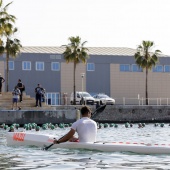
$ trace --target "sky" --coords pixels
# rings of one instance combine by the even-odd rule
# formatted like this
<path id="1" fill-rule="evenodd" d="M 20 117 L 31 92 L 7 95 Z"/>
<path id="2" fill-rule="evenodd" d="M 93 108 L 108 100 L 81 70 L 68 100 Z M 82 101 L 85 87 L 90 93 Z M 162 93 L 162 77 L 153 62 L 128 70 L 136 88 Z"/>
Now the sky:
<path id="1" fill-rule="evenodd" d="M 155 45 L 153 50 L 160 49 L 163 54 L 170 55 L 170 0 L 47 0 L 13 0 L 13 2 L 7 11 L 17 17 L 16 26 L 19 30 L 16 36 L 20 39 L 23 46 L 59 46 L 69 44 L 68 38 L 72 36 L 80 36 L 82 41 L 87 41 L 86 47 L 124 47 L 136 49 L 139 44 L 144 40 L 154 41 Z M 3 0 L 5 5 L 12 0 Z"/>

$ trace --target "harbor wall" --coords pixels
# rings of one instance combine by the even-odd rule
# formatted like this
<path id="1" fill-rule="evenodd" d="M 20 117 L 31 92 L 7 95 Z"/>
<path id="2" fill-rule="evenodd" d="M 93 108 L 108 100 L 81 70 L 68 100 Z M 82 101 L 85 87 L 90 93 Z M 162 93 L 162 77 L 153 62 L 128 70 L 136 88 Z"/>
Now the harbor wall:
<path id="1" fill-rule="evenodd" d="M 128 106 L 118 105 L 112 106 L 108 105 L 102 113 L 98 113 L 94 115 L 93 119 L 98 122 L 118 123 L 131 122 L 133 123 L 138 122 L 146 122 L 144 123 L 151 122 L 166 122 L 170 123 L 170 106 Z M 49 111 L 45 110 L 36 111 L 32 110 L 33 111 L 21 110 L 17 111 L 5 110 L 1 110 L 0 113 L 0 124 L 4 123 L 8 124 L 19 123 L 17 124 L 34 123 L 40 124 L 47 123 L 72 123 L 78 119 L 79 119 L 80 115 L 80 111 L 78 110 L 83 106 L 56 106 L 53 111 Z M 93 112 L 94 110 L 95 112 L 96 106 L 90 106 Z"/>

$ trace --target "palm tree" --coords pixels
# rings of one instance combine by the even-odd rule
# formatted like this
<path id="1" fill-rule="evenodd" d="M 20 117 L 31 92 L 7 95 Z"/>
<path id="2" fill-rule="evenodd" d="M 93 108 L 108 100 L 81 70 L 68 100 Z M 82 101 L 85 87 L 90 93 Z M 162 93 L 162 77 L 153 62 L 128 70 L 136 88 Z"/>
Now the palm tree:
<path id="1" fill-rule="evenodd" d="M 142 44 L 138 46 L 137 51 L 134 56 L 136 61 L 136 64 L 140 67 L 144 69 L 146 69 L 146 73 L 145 88 L 146 101 L 146 105 L 148 105 L 148 71 L 151 70 L 152 67 L 155 66 L 158 61 L 158 58 L 161 52 L 160 50 L 155 50 L 155 52 L 151 52 L 152 47 L 154 46 L 154 42 L 150 41 L 142 41 Z"/>
<path id="2" fill-rule="evenodd" d="M 0 40 L 2 41 L 3 36 L 10 35 L 12 33 L 12 29 L 13 27 L 12 23 L 15 23 L 16 17 L 14 15 L 10 15 L 7 11 L 7 10 L 10 4 L 11 6 L 12 2 L 9 3 L 3 7 L 3 0 L 0 0 Z"/>
<path id="3" fill-rule="evenodd" d="M 8 92 L 9 87 L 8 83 L 9 85 L 9 58 L 11 57 L 16 58 L 17 56 L 20 52 L 20 50 L 22 46 L 20 42 L 21 41 L 15 38 L 11 38 L 10 36 L 7 36 L 6 42 L 4 44 L 0 45 L 0 54 L 6 53 L 6 91 Z M 17 32 L 17 31 L 16 27 L 14 31 L 13 29 L 14 32 L 13 33 Z"/>
<path id="4" fill-rule="evenodd" d="M 8 92 L 9 73 L 9 64 L 8 66 L 10 56 L 15 58 L 18 54 L 20 52 L 20 48 L 22 47 L 19 40 L 15 38 L 11 37 L 17 32 L 17 28 L 14 27 L 13 23 L 15 23 L 16 17 L 12 15 L 10 15 L 7 11 L 7 9 L 12 2 L 11 2 L 4 6 L 6 7 L 2 7 L 3 3 L 3 0 L 0 0 L 0 54 L 6 53 L 6 91 Z"/>
<path id="5" fill-rule="evenodd" d="M 83 63 L 87 63 L 86 62 L 89 57 L 88 52 L 87 54 L 88 48 L 84 47 L 84 46 L 87 41 L 85 41 L 82 43 L 81 44 L 81 39 L 78 35 L 77 37 L 69 37 L 69 39 L 70 43 L 67 45 L 63 45 L 65 46 L 65 50 L 63 54 L 64 56 L 65 61 L 66 59 L 66 63 L 73 62 L 74 66 L 73 75 L 73 90 L 74 96 L 73 103 L 75 106 L 76 102 L 76 92 L 75 77 L 76 69 L 76 65 L 82 61 Z"/>

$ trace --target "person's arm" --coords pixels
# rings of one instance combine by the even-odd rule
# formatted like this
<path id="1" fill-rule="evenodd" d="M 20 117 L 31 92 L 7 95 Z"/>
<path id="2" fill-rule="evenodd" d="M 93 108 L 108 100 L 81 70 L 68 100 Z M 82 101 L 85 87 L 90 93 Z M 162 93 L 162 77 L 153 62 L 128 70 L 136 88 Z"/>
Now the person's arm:
<path id="1" fill-rule="evenodd" d="M 5 81 L 4 77 L 2 83 L 6 82 Z"/>
<path id="2" fill-rule="evenodd" d="M 57 144 L 62 143 L 67 141 L 71 138 L 72 138 L 75 133 L 75 130 L 73 129 L 71 129 L 67 134 L 58 140 L 54 140 L 54 144 Z"/>

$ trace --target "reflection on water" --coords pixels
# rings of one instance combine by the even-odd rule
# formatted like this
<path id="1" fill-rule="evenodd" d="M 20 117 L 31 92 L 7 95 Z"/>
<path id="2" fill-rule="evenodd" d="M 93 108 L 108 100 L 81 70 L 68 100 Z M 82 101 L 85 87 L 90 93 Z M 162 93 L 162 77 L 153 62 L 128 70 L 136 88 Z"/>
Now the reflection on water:
<path id="1" fill-rule="evenodd" d="M 27 170 L 31 169 L 46 170 L 60 169 L 75 170 L 89 170 L 108 169 L 123 170 L 131 169 L 138 170 L 136 169 L 163 170 L 168 170 L 170 166 L 169 155 L 147 155 L 137 154 L 125 152 L 115 152 L 111 153 L 107 152 L 102 152 L 85 150 L 67 149 L 53 149 L 46 151 L 40 149 L 42 148 L 32 147 L 22 147 L 24 146 L 16 147 L 10 147 L 6 146 L 5 130 L 0 130 L 0 170 L 4 170 L 8 169 L 15 170 Z M 169 144 L 170 140 L 170 127 L 166 124 L 164 128 L 158 127 L 154 127 L 152 123 L 151 125 L 146 125 L 146 127 L 141 129 L 137 128 L 137 124 L 132 128 L 125 128 L 122 124 L 117 128 L 110 128 L 100 129 L 98 132 L 98 141 L 120 141 L 125 142 L 129 141 L 133 142 L 156 143 L 162 143 Z M 47 130 L 41 131 L 41 133 L 49 133 L 57 136 L 57 138 L 63 136 L 70 128 L 65 128 L 67 129 Z"/>

